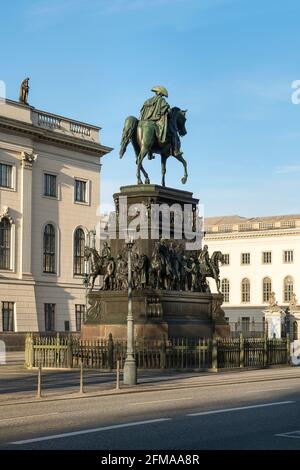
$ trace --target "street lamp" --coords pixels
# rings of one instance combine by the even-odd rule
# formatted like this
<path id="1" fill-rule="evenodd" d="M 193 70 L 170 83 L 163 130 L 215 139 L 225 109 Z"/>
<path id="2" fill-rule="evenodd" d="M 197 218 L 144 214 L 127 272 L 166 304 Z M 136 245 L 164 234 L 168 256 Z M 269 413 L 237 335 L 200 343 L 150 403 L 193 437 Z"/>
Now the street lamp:
<path id="1" fill-rule="evenodd" d="M 83 284 L 85 288 L 85 312 L 84 319 L 82 318 L 81 320 L 82 324 L 85 320 L 86 315 L 88 307 L 88 299 L 89 277 L 91 269 L 90 268 L 90 262 L 87 260 L 85 260 L 84 263 Z M 89 230 L 85 227 L 84 226 L 86 233 L 87 247 L 95 249 L 96 245 L 96 231 L 95 229 Z"/>
<path id="2" fill-rule="evenodd" d="M 125 385 L 137 385 L 137 369 L 136 362 L 134 354 L 134 325 L 132 309 L 132 272 L 131 257 L 133 245 L 134 244 L 132 231 L 131 233 L 129 228 L 128 231 L 128 237 L 126 241 L 127 250 L 128 254 L 128 304 L 127 327 L 127 346 L 126 359 L 124 364 L 123 377 L 123 381 Z"/>

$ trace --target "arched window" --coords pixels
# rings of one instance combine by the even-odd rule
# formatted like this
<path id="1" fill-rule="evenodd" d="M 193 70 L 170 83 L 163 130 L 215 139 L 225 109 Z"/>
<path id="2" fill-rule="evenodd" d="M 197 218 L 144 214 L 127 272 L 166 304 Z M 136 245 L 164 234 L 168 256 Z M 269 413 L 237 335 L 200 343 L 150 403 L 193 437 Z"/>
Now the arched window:
<path id="1" fill-rule="evenodd" d="M 55 239 L 55 227 L 51 224 L 47 224 L 44 229 L 43 242 L 43 271 L 46 273 L 56 273 L 55 258 L 55 250 L 56 246 Z"/>
<path id="2" fill-rule="evenodd" d="M 249 279 L 246 278 L 242 280 L 241 287 L 241 301 L 245 303 L 246 302 L 250 302 L 250 283 Z"/>
<path id="3" fill-rule="evenodd" d="M 224 303 L 227 302 L 229 302 L 230 296 L 230 283 L 228 279 L 224 278 L 221 283 L 221 290 L 224 297 Z"/>
<path id="4" fill-rule="evenodd" d="M 74 255 L 73 269 L 74 275 L 80 275 L 84 274 L 84 255 L 85 241 L 85 237 L 84 230 L 81 228 L 77 228 L 74 234 L 74 250 L 73 257 Z"/>
<path id="5" fill-rule="evenodd" d="M 267 277 L 263 279 L 263 302 L 265 303 L 269 301 L 270 295 L 272 291 L 272 280 L 268 277 Z"/>
<path id="6" fill-rule="evenodd" d="M 290 302 L 291 300 L 294 288 L 294 281 L 292 277 L 291 276 L 287 276 L 284 280 L 284 302 Z"/>
<path id="7" fill-rule="evenodd" d="M 0 269 L 7 270 L 11 269 L 11 224 L 8 218 L 5 217 L 1 219 L 0 226 Z"/>

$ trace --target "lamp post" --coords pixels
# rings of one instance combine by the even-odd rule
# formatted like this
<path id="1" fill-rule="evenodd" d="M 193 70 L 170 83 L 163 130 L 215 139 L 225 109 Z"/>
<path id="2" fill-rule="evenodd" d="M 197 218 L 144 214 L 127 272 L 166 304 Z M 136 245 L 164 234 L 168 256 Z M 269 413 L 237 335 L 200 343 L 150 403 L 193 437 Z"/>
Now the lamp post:
<path id="1" fill-rule="evenodd" d="M 86 315 L 88 307 L 88 294 L 89 282 L 90 268 L 90 264 L 89 260 L 85 260 L 84 263 L 83 283 L 85 288 L 85 311 L 84 318 L 81 319 L 82 324 L 85 320 Z M 87 241 L 86 247 L 91 248 L 95 249 L 96 245 L 96 231 L 95 229 L 89 230 L 85 227 L 85 228 L 87 235 L 86 237 Z"/>
<path id="2" fill-rule="evenodd" d="M 124 366 L 123 375 L 123 381 L 125 385 L 137 385 L 137 371 L 136 362 L 134 354 L 134 325 L 132 309 L 132 272 L 131 257 L 133 245 L 133 238 L 129 233 L 128 239 L 126 242 L 128 254 L 128 304 L 127 327 L 127 347 L 126 358 Z"/>

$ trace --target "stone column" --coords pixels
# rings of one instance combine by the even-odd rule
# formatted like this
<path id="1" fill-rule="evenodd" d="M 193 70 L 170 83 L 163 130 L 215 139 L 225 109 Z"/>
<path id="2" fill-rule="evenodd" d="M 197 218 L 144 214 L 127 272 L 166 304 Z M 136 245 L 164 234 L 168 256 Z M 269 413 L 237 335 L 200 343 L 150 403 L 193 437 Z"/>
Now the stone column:
<path id="1" fill-rule="evenodd" d="M 32 260 L 32 251 L 31 247 L 32 235 L 32 167 L 38 155 L 31 153 L 22 152 L 21 169 L 21 211 L 22 215 L 21 224 L 21 240 L 20 263 L 19 275 L 21 279 L 32 277 L 32 268 L 31 264 Z"/>

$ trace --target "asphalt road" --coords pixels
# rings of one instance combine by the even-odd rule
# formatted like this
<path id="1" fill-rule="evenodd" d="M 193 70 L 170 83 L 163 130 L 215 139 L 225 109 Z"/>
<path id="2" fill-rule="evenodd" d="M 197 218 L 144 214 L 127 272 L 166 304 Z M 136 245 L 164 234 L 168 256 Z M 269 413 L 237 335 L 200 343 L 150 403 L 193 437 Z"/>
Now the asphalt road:
<path id="1" fill-rule="evenodd" d="M 109 395 L 80 397 L 74 393 L 65 395 L 64 399 L 59 400 L 54 396 L 44 401 L 34 401 L 26 403 L 10 403 L 0 402 L 0 449 L 87 449 L 130 450 L 145 449 L 149 450 L 172 449 L 196 450 L 205 449 L 300 449 L 300 368 L 286 368 L 233 373 L 181 375 L 162 378 L 160 382 L 153 380 L 138 386 L 133 390 L 124 390 L 122 394 L 113 393 Z"/>

